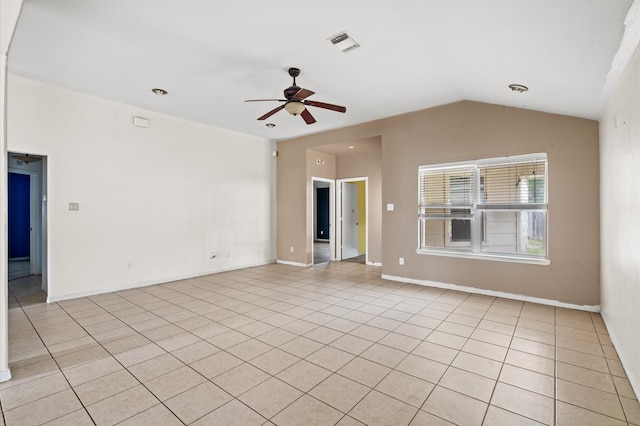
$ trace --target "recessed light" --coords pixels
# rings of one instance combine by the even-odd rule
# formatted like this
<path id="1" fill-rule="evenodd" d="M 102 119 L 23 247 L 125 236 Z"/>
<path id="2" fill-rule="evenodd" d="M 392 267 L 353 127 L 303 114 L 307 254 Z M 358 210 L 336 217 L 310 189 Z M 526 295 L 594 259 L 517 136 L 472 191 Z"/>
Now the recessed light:
<path id="1" fill-rule="evenodd" d="M 274 128 L 276 125 L 273 123 L 266 123 L 265 126 L 269 128 Z"/>
<path id="2" fill-rule="evenodd" d="M 521 93 L 524 92 L 528 91 L 528 87 L 525 86 L 520 84 L 510 84 L 508 87 L 513 91 Z"/>
<path id="3" fill-rule="evenodd" d="M 348 149 L 352 149 L 356 148 L 352 145 L 348 146 Z"/>
<path id="4" fill-rule="evenodd" d="M 155 94 L 159 96 L 164 96 L 168 94 L 169 93 L 165 90 L 160 88 L 154 88 L 150 90 Z"/>

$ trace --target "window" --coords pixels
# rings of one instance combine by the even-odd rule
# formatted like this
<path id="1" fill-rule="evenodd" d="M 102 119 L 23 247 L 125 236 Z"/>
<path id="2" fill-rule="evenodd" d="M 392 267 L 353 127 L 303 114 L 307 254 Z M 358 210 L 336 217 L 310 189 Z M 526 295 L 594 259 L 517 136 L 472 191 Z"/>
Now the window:
<path id="1" fill-rule="evenodd" d="M 461 163 L 419 166 L 419 252 L 434 254 L 495 257 L 501 260 L 545 261 L 547 257 L 547 158 L 545 153 L 483 160 Z"/>

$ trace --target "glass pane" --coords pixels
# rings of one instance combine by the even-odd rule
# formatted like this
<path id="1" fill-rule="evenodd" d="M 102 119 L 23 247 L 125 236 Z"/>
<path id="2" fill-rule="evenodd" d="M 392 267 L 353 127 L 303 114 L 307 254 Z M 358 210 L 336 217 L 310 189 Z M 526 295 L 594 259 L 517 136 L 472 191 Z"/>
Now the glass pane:
<path id="1" fill-rule="evenodd" d="M 421 218 L 421 248 L 444 248 L 471 249 L 471 244 L 470 237 L 471 221 L 468 219 L 431 219 Z"/>
<path id="2" fill-rule="evenodd" d="M 482 251 L 487 252 L 529 255 L 545 257 L 546 253 L 545 239 L 546 213 L 538 211 L 483 211 L 481 216 L 483 235 Z"/>

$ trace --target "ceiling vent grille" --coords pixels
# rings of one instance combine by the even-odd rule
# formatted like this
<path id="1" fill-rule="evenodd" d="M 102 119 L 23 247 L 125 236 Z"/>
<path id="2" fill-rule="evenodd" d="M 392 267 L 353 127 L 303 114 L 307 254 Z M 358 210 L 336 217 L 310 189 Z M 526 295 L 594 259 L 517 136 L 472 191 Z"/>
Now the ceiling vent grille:
<path id="1" fill-rule="evenodd" d="M 360 44 L 345 32 L 343 32 L 330 38 L 330 42 L 340 50 L 345 53 L 346 53 L 360 47 Z"/>

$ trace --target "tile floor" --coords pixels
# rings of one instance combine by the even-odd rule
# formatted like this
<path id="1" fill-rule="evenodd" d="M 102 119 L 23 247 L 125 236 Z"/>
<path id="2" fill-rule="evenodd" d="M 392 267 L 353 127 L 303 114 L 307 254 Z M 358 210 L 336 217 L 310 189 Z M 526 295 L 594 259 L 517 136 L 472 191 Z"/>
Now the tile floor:
<path id="1" fill-rule="evenodd" d="M 334 262 L 309 268 L 269 265 L 45 305 L 34 278 L 13 283 L 9 317 L 12 380 L 0 384 L 1 425 L 249 425 L 448 425 L 640 425 L 640 407 L 609 338 L 600 315 L 381 280 L 379 267 Z"/>

